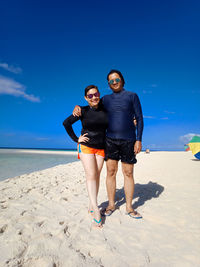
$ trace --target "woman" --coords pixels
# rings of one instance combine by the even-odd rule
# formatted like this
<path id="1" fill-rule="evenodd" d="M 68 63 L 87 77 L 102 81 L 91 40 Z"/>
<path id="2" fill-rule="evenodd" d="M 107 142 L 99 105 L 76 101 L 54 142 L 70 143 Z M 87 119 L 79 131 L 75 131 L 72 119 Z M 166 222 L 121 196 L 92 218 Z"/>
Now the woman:
<path id="1" fill-rule="evenodd" d="M 85 99 L 88 103 L 88 106 L 82 107 L 81 110 L 81 116 L 79 117 L 71 115 L 63 122 L 64 127 L 69 135 L 74 141 L 78 143 L 78 149 L 79 155 L 83 165 L 85 171 L 87 188 L 89 197 L 89 212 L 94 216 L 93 220 L 95 227 L 102 227 L 101 217 L 97 202 L 97 198 L 99 186 L 100 173 L 102 169 L 105 155 L 104 151 L 105 141 L 105 135 L 108 122 L 106 113 L 100 103 L 100 94 L 97 86 L 93 85 L 85 87 Z M 72 129 L 72 124 L 79 120 L 81 120 L 82 126 L 81 136 L 78 138 Z"/>

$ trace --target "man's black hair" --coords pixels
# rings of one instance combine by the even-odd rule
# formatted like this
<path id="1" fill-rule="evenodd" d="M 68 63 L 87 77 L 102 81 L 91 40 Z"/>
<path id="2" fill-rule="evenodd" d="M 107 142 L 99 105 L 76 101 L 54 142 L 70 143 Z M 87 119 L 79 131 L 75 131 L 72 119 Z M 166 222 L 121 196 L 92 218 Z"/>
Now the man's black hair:
<path id="1" fill-rule="evenodd" d="M 112 71 L 111 69 L 107 76 L 107 80 L 109 81 L 109 75 L 114 74 L 112 73 L 117 73 L 120 77 L 122 82 L 122 86 L 124 86 L 125 82 L 124 78 L 122 74 L 119 70 L 112 69 Z"/>

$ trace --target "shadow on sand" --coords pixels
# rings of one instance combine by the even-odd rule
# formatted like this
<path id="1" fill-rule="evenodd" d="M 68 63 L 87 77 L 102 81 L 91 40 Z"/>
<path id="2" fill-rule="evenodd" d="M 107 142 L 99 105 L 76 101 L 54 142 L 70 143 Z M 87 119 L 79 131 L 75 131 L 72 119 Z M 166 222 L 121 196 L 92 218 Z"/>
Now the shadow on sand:
<path id="1" fill-rule="evenodd" d="M 152 199 L 153 198 L 158 198 L 160 194 L 164 191 L 164 187 L 154 182 L 151 182 L 151 181 L 147 184 L 135 184 L 135 189 L 133 199 L 135 199 L 137 198 L 136 202 L 133 205 L 133 209 L 136 209 L 141 206 L 145 204 L 145 202 Z M 115 199 L 115 203 L 117 209 L 118 208 L 122 205 L 126 203 L 124 191 L 124 187 L 120 188 L 122 189 L 116 189 Z M 106 201 L 102 203 L 101 202 L 100 209 L 105 210 L 105 209 L 108 205 L 108 201 Z"/>

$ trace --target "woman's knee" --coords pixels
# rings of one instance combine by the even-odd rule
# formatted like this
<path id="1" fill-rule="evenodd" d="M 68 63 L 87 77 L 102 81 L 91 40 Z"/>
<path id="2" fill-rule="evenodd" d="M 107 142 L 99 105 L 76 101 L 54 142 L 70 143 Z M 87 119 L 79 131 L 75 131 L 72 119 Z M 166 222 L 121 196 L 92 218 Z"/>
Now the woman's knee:
<path id="1" fill-rule="evenodd" d="M 86 173 L 86 176 L 87 180 L 95 180 L 95 182 L 98 178 L 98 173 L 96 172 L 94 173 Z"/>

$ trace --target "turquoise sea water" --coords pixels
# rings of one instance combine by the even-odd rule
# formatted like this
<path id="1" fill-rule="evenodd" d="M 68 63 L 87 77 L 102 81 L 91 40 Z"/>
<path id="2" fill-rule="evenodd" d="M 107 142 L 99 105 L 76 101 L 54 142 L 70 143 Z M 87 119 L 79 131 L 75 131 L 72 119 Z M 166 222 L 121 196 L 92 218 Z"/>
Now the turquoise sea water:
<path id="1" fill-rule="evenodd" d="M 64 164 L 72 162 L 77 161 L 77 155 L 67 155 L 54 153 L 54 151 L 59 151 L 57 150 L 45 150 L 46 154 L 39 152 L 43 152 L 44 150 L 38 149 L 37 150 L 38 153 L 31 153 L 31 150 L 29 150 L 29 153 L 25 152 L 21 152 L 21 149 L 0 149 L 0 181 L 13 177 L 35 171 L 41 170 L 55 166 L 60 164 Z M 48 151 L 52 153 L 54 154 L 48 154 Z"/>

